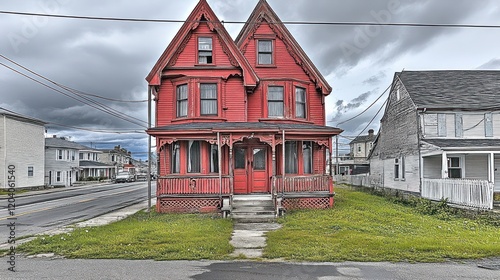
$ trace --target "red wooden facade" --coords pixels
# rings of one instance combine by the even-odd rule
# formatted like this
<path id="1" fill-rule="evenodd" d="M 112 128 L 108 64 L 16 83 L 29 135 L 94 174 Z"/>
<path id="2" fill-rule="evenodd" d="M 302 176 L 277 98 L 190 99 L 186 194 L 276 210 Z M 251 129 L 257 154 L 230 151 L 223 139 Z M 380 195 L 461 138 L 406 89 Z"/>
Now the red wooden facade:
<path id="1" fill-rule="evenodd" d="M 156 138 L 158 157 L 157 211 L 162 212 L 181 212 L 216 211 L 222 207 L 222 201 L 234 195 L 265 193 L 272 195 L 278 205 L 284 208 L 329 208 L 333 202 L 333 188 L 331 175 L 326 173 L 328 153 L 332 150 L 332 137 L 340 133 L 340 129 L 325 126 L 325 97 L 331 92 L 331 88 L 265 0 L 259 2 L 236 39 L 232 39 L 205 0 L 200 0 L 197 5 L 147 77 L 150 92 L 156 97 L 156 126 L 147 132 Z"/>

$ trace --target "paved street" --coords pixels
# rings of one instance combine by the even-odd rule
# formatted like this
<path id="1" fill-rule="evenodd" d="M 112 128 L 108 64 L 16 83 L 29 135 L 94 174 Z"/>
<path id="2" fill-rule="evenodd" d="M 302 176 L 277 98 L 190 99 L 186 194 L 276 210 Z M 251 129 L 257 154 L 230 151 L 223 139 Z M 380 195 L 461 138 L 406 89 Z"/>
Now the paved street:
<path id="1" fill-rule="evenodd" d="M 274 280 L 305 279 L 310 280 L 363 279 L 418 279 L 439 279 L 443 280 L 474 279 L 491 280 L 500 278 L 500 271 L 480 268 L 477 262 L 433 264 L 381 263 L 357 263 L 353 262 L 337 263 L 292 263 L 270 262 L 239 262 L 177 261 L 166 262 L 118 260 L 72 260 L 40 258 L 31 259 L 17 258 L 16 263 L 17 272 L 11 272 L 7 270 L 7 263 L 0 271 L 0 279 L 73 279 L 77 280 L 84 279 L 168 279 L 181 280 L 185 279 L 200 280 L 252 280 Z"/>
<path id="2" fill-rule="evenodd" d="M 16 208 L 15 212 L 17 219 L 15 232 L 17 238 L 23 236 L 36 234 L 88 219 L 134 204 L 147 200 L 147 182 L 134 182 L 136 183 L 116 184 L 108 184 L 96 186 L 77 187 L 47 192 L 31 192 L 28 194 L 20 194 L 15 197 Z M 8 222 L 9 213 L 6 209 L 8 202 L 4 196 L 0 201 L 0 239 L 0 243 L 7 243 L 8 229 L 5 225 L 9 223 Z M 154 196 L 154 189 L 151 194 Z"/>

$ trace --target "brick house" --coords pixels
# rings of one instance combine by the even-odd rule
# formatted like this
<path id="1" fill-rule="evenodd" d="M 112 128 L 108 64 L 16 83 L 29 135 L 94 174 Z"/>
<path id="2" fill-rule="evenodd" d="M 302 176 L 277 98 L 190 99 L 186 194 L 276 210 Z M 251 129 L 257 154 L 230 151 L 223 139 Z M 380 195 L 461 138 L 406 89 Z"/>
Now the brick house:
<path id="1" fill-rule="evenodd" d="M 259 1 L 237 38 L 233 40 L 205 0 L 200 0 L 147 77 L 150 92 L 154 95 L 156 103 L 156 126 L 146 131 L 156 138 L 158 158 L 157 211 L 163 212 L 231 211 L 233 201 L 243 196 L 249 197 L 258 194 L 257 198 L 272 201 L 275 214 L 282 210 L 297 208 L 327 208 L 333 205 L 333 187 L 331 175 L 326 173 L 327 159 L 332 148 L 332 137 L 340 133 L 340 129 L 326 126 L 325 97 L 330 94 L 331 88 L 266 1 Z"/>

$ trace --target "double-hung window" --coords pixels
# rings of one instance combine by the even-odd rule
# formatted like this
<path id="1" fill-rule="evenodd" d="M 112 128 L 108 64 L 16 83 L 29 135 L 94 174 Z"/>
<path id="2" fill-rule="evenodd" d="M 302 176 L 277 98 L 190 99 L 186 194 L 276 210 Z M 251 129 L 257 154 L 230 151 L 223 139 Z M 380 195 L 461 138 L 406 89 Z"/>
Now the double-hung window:
<path id="1" fill-rule="evenodd" d="M 217 86 L 217 84 L 200 84 L 200 98 L 201 102 L 200 103 L 201 105 L 200 112 L 202 116 L 213 115 L 218 115 Z"/>
<path id="2" fill-rule="evenodd" d="M 63 150 L 59 149 L 57 151 L 57 159 L 59 160 L 63 160 Z"/>
<path id="3" fill-rule="evenodd" d="M 201 158 L 200 141 L 188 141 L 188 158 L 187 156 L 188 162 L 188 170 L 187 168 L 188 173 L 200 173 L 201 171 Z"/>
<path id="4" fill-rule="evenodd" d="M 284 87 L 280 86 L 269 86 L 268 89 L 268 117 L 273 118 L 280 117 L 284 117 Z"/>
<path id="5" fill-rule="evenodd" d="M 303 173 L 306 174 L 312 174 L 313 172 L 313 167 L 312 169 L 313 161 L 313 151 L 312 142 L 310 141 L 304 141 L 302 145 L 303 165 Z"/>
<path id="6" fill-rule="evenodd" d="M 213 55 L 212 50 L 213 52 L 212 45 L 212 37 L 199 37 L 198 40 L 198 63 L 201 64 L 212 64 L 213 62 Z"/>
<path id="7" fill-rule="evenodd" d="M 273 41 L 271 40 L 258 40 L 258 64 L 261 65 L 272 65 L 273 63 Z"/>
<path id="8" fill-rule="evenodd" d="M 171 173 L 175 174 L 180 173 L 180 144 L 179 142 L 175 142 L 172 146 L 172 149 L 171 154 L 172 152 L 171 161 Z"/>
<path id="9" fill-rule="evenodd" d="M 462 165 L 461 158 L 459 157 L 448 157 L 447 161 L 448 163 L 448 177 L 451 178 L 463 178 L 462 169 Z"/>
<path id="10" fill-rule="evenodd" d="M 285 143 L 285 172 L 288 174 L 297 174 L 298 172 L 298 161 L 297 146 L 297 142 L 295 141 L 290 141 Z"/>
<path id="11" fill-rule="evenodd" d="M 305 89 L 300 87 L 296 87 L 295 90 L 295 100 L 296 104 L 295 117 L 298 118 L 305 119 L 306 117 L 306 91 Z"/>
<path id="12" fill-rule="evenodd" d="M 32 166 L 28 166 L 28 177 L 33 177 L 34 171 L 34 167 Z"/>
<path id="13" fill-rule="evenodd" d="M 177 86 L 176 90 L 177 104 L 177 117 L 187 117 L 188 109 L 188 88 L 187 84 L 183 84 L 185 85 L 181 85 Z"/>
<path id="14" fill-rule="evenodd" d="M 402 157 L 394 159 L 394 179 L 397 180 L 405 180 L 405 158 L 403 155 Z"/>

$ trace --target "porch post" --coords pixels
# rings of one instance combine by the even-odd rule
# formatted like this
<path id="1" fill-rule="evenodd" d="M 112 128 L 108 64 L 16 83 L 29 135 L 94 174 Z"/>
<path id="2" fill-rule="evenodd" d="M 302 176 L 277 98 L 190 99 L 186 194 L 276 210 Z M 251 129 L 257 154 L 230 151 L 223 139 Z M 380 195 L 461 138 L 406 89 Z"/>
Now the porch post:
<path id="1" fill-rule="evenodd" d="M 488 180 L 493 183 L 495 182 L 495 177 L 494 173 L 495 169 L 494 158 L 494 153 L 490 153 L 489 155 L 488 153 Z"/>
<path id="2" fill-rule="evenodd" d="M 283 130 L 282 133 L 282 185 L 281 183 L 282 192 L 284 192 L 285 188 L 284 189 L 285 183 L 285 174 L 286 170 L 285 165 L 285 151 L 286 153 L 285 144 L 285 130 Z"/>
<path id="3" fill-rule="evenodd" d="M 447 157 L 447 153 L 443 151 L 442 156 L 442 166 L 441 175 L 443 179 L 448 178 L 448 166 Z"/>
<path id="4" fill-rule="evenodd" d="M 230 192 L 232 196 L 234 193 L 234 172 L 233 153 L 233 146 L 232 133 L 230 136 L 229 151 L 229 164 L 230 188 Z"/>
<path id="5" fill-rule="evenodd" d="M 218 161 L 219 177 L 220 193 L 221 197 L 223 192 L 222 179 L 222 170 L 221 153 L 221 147 L 220 136 L 220 132 L 217 132 L 217 138 L 218 156 Z"/>

